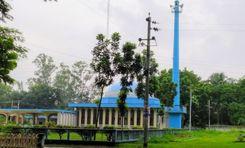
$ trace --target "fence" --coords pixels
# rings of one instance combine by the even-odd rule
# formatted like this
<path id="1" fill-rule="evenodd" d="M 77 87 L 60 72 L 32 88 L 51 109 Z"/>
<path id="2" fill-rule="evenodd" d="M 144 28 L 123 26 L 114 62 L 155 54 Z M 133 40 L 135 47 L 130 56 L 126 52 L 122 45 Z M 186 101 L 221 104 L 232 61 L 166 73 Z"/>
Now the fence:
<path id="1" fill-rule="evenodd" d="M 36 134 L 8 134 L 4 135 L 1 135 L 0 138 L 0 147 L 8 148 L 12 148 L 16 147 L 21 148 L 36 148 L 38 144 L 38 135 Z"/>
<path id="2" fill-rule="evenodd" d="M 45 142 L 45 144 L 93 144 L 112 145 L 119 144 L 117 143 L 132 142 L 137 141 L 143 138 L 143 130 L 132 130 L 110 129 L 92 129 L 70 128 L 13 128 L 11 132 L 16 134 L 17 135 L 26 135 L 30 134 L 37 135 L 34 139 L 31 139 L 36 142 L 30 142 L 30 139 L 25 139 L 19 140 L 21 139 L 20 137 L 18 141 L 16 137 L 16 142 L 9 142 L 10 138 L 6 142 L 2 142 L 6 145 L 10 143 L 20 143 L 14 145 L 20 145 L 25 141 L 30 143 L 34 145 L 34 143 L 43 146 Z M 156 136 L 160 136 L 164 134 L 171 133 L 176 133 L 181 131 L 183 130 L 177 129 L 167 129 L 161 130 L 149 129 L 149 137 Z M 49 135 L 56 135 L 56 137 L 55 138 L 51 136 Z M 74 140 L 74 134 L 76 134 L 76 138 Z M 27 147 L 31 147 L 33 146 L 29 146 Z M 17 134 L 20 133 L 22 134 Z"/>

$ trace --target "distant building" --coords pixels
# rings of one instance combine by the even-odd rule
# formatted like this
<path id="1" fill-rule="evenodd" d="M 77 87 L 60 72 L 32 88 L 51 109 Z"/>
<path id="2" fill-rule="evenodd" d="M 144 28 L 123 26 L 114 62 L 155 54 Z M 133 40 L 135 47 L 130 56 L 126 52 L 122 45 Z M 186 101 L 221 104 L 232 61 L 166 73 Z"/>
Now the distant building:
<path id="1" fill-rule="evenodd" d="M 63 110 L 53 109 L 0 109 L 0 115 L 5 117 L 5 121 L 0 124 L 7 124 L 11 122 L 14 122 L 18 124 L 29 124 L 36 125 L 45 124 L 45 122 L 49 122 L 51 121 L 57 124 L 57 125 L 66 126 L 76 126 L 77 121 L 76 120 L 76 115 L 74 111 Z"/>

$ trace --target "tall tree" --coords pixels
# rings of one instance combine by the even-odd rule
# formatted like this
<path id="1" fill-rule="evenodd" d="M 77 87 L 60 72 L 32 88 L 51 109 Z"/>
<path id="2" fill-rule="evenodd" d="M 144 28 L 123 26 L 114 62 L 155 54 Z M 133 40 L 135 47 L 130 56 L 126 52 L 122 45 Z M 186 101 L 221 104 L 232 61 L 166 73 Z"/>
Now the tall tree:
<path id="1" fill-rule="evenodd" d="M 137 96 L 140 98 L 144 98 L 145 96 L 145 86 L 146 68 L 146 57 L 147 51 L 145 50 L 143 50 L 143 52 L 141 56 L 142 66 L 142 67 L 139 73 L 138 71 L 137 77 L 138 85 L 135 91 L 136 91 Z M 154 83 L 155 81 L 155 77 L 158 71 L 157 69 L 158 65 L 156 62 L 156 59 L 154 58 L 154 54 L 151 50 L 150 56 L 149 67 L 149 74 L 150 78 L 149 82 L 150 82 L 149 88 L 149 92 L 151 96 L 153 96 L 155 92 L 156 88 L 155 90 L 156 84 Z"/>
<path id="2" fill-rule="evenodd" d="M 95 84 L 100 90 L 100 99 L 97 112 L 96 123 L 96 128 L 97 126 L 97 122 L 99 117 L 99 113 L 101 110 L 101 102 L 104 92 L 105 87 L 109 86 L 113 82 L 113 78 L 115 75 L 115 70 L 113 66 L 114 56 L 117 52 L 119 45 L 120 37 L 119 33 L 113 33 L 112 37 L 111 35 L 111 40 L 104 38 L 106 37 L 102 34 L 97 35 L 96 40 L 97 38 L 97 43 L 95 47 L 93 48 L 92 52 L 93 56 L 92 60 L 91 65 L 92 68 L 95 73 Z"/>
<path id="3" fill-rule="evenodd" d="M 34 72 L 35 77 L 30 79 L 29 80 L 30 85 L 37 84 L 43 84 L 49 86 L 52 84 L 52 77 L 54 73 L 57 68 L 54 63 L 53 58 L 45 54 L 39 54 L 35 60 L 32 62 L 37 66 L 38 70 Z"/>
<path id="4" fill-rule="evenodd" d="M 173 104 L 173 99 L 176 94 L 176 86 L 173 82 L 172 84 L 172 71 L 170 70 L 162 70 L 159 75 L 155 76 L 154 81 L 153 80 L 155 87 L 154 96 L 158 98 L 160 98 L 159 99 L 161 103 L 161 107 L 160 114 L 163 115 L 164 113 L 164 107 L 167 106 L 171 107 Z"/>
<path id="5" fill-rule="evenodd" d="M 122 77 L 120 78 L 121 84 L 121 88 L 119 94 L 119 98 L 117 102 L 120 114 L 121 120 L 121 124 L 123 129 L 124 122 L 124 118 L 126 111 L 127 107 L 126 106 L 126 99 L 129 92 L 132 92 L 132 88 L 131 87 L 135 78 L 142 68 L 141 56 L 140 55 L 135 53 L 136 45 L 133 43 L 127 42 L 123 45 L 122 50 L 122 51 L 120 54 L 119 52 L 116 54 L 115 61 L 116 72 Z"/>

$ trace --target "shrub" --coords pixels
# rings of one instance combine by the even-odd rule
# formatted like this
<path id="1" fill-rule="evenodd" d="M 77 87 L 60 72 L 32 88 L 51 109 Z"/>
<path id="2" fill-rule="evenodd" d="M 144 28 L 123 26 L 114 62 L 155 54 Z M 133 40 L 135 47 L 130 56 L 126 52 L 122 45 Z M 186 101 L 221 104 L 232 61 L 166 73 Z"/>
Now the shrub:
<path id="1" fill-rule="evenodd" d="M 83 128 L 90 129 L 94 129 L 95 127 L 95 125 L 88 125 Z"/>
<path id="2" fill-rule="evenodd" d="M 139 126 L 133 126 L 132 129 L 141 129 L 142 131 L 143 127 Z"/>
<path id="3" fill-rule="evenodd" d="M 46 122 L 45 125 L 47 127 L 51 127 L 52 128 L 56 127 L 56 123 L 52 121 L 48 121 L 50 122 Z"/>
<path id="4" fill-rule="evenodd" d="M 240 134 L 237 139 L 238 142 L 244 142 L 245 136 L 245 134 Z"/>
<path id="5" fill-rule="evenodd" d="M 103 127 L 103 129 L 116 129 L 116 127 L 112 126 L 107 126 Z"/>

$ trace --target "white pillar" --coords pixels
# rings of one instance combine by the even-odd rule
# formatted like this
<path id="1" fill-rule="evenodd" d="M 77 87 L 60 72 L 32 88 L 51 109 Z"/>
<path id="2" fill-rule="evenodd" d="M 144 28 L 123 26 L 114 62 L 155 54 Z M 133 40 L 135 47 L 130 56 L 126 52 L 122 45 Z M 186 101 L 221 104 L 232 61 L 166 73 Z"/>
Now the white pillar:
<path id="1" fill-rule="evenodd" d="M 143 109 L 141 109 L 140 112 L 140 126 L 143 127 Z"/>
<path id="2" fill-rule="evenodd" d="M 93 118 L 94 110 L 95 109 L 91 108 L 90 117 L 90 124 L 93 125 L 93 120 L 94 116 Z"/>
<path id="3" fill-rule="evenodd" d="M 134 126 L 137 126 L 137 109 L 135 109 L 134 112 Z"/>
<path id="4" fill-rule="evenodd" d="M 71 126 L 71 122 L 72 122 L 71 118 L 71 114 L 69 112 L 68 114 L 68 123 L 69 121 L 68 125 Z"/>
<path id="5" fill-rule="evenodd" d="M 153 122 L 153 126 L 156 127 L 157 127 L 157 110 L 152 110 L 154 111 L 154 115 L 153 118 L 154 116 Z"/>
<path id="6" fill-rule="evenodd" d="M 115 121 L 114 124 L 116 128 L 118 125 L 118 111 L 119 110 L 115 109 Z"/>
<path id="7" fill-rule="evenodd" d="M 109 108 L 109 126 L 111 126 L 112 120 L 112 108 Z"/>
<path id="8" fill-rule="evenodd" d="M 102 121 L 102 127 L 106 126 L 105 125 L 105 120 L 106 112 L 105 111 L 107 110 L 103 109 L 102 116 L 103 116 Z"/>
<path id="9" fill-rule="evenodd" d="M 86 107 L 85 111 L 84 124 L 84 126 L 87 126 L 87 113 L 88 109 Z"/>
<path id="10" fill-rule="evenodd" d="M 128 109 L 128 128 L 132 127 L 131 126 L 130 122 L 131 120 L 131 111 L 132 110 Z"/>
<path id="11" fill-rule="evenodd" d="M 79 127 L 81 127 L 81 115 L 82 113 L 80 108 L 79 111 L 79 116 L 78 121 L 79 125 L 78 123 Z"/>

